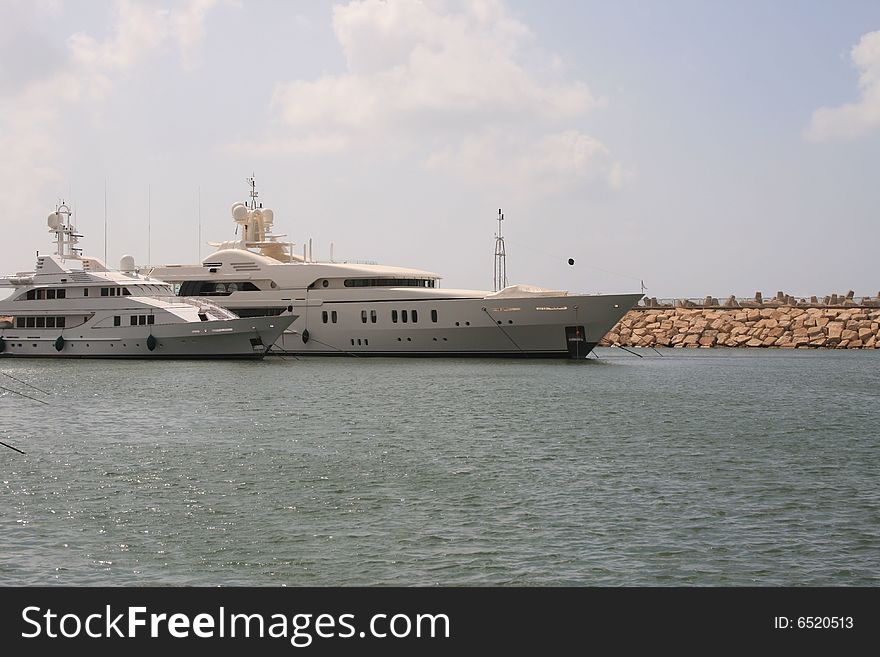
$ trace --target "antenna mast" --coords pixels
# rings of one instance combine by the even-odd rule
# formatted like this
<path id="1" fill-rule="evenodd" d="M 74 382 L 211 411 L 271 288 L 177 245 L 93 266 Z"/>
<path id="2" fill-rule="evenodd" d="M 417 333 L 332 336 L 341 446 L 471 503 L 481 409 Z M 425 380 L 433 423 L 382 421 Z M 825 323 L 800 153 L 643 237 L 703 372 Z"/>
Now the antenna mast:
<path id="1" fill-rule="evenodd" d="M 259 194 L 255 188 L 255 177 L 253 173 L 251 177 L 247 178 L 247 181 L 251 188 L 251 190 L 249 194 L 251 198 L 250 209 L 253 210 L 257 209 L 257 198 Z"/>
<path id="2" fill-rule="evenodd" d="M 498 211 L 498 229 L 495 242 L 495 257 L 494 286 L 494 292 L 507 287 L 506 260 L 506 255 L 504 239 L 502 233 L 502 222 L 504 217 L 500 208 Z"/>

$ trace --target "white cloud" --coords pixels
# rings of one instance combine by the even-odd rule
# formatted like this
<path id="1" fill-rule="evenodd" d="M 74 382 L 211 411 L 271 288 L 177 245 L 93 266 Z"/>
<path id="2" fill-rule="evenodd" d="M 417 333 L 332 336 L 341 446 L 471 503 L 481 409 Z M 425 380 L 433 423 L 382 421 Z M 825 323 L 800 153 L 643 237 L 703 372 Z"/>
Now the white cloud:
<path id="1" fill-rule="evenodd" d="M 621 184 L 626 176 L 610 173 L 614 166 L 607 148 L 595 139 L 575 131 L 561 131 L 561 123 L 579 120 L 591 109 L 602 103 L 583 82 L 562 80 L 560 58 L 551 55 L 546 67 L 535 56 L 534 36 L 525 24 L 510 15 L 501 2 L 490 0 L 457 3 L 413 0 L 357 0 L 333 8 L 333 30 L 346 59 L 347 71 L 339 75 L 326 74 L 314 80 L 297 80 L 277 83 L 270 103 L 281 132 L 257 142 L 241 142 L 227 146 L 227 150 L 267 155 L 274 154 L 327 152 L 365 145 L 406 150 L 430 147 L 434 152 L 421 155 L 430 167 L 469 170 L 476 181 L 504 179 L 528 184 L 528 174 L 549 178 L 551 170 L 561 179 L 576 177 L 604 178 L 612 187 Z M 480 165 L 490 159 L 493 145 L 503 149 L 509 159 L 491 171 Z"/>
<path id="2" fill-rule="evenodd" d="M 62 177 L 57 168 L 57 162 L 70 156 L 59 152 L 63 115 L 77 104 L 102 102 L 112 90 L 114 77 L 125 73 L 144 60 L 159 53 L 166 44 L 176 42 L 180 48 L 182 62 L 185 67 L 194 60 L 204 34 L 202 21 L 215 0 L 193 0 L 172 10 L 160 8 L 153 5 L 123 0 L 116 4 L 113 25 L 107 40 L 99 41 L 84 33 L 72 34 L 47 65 L 33 66 L 24 60 L 20 68 L 25 73 L 0 85 L 2 101 L 0 108 L 0 179 L 4 181 L 3 193 L 11 205 L 5 214 L 11 217 L 31 216 L 35 207 L 42 207 L 56 195 Z M 44 2 L 33 5 L 26 3 L 13 5 L 14 11 L 0 12 L 2 22 L 1 37 L 18 33 L 40 34 L 33 29 L 40 21 L 59 20 L 64 10 L 58 3 Z M 9 43 L 0 38 L 0 55 L 8 50 Z"/>
<path id="3" fill-rule="evenodd" d="M 510 193 L 522 193 L 524 189 L 534 193 L 554 193 L 584 182 L 605 184 L 616 189 L 624 183 L 628 175 L 622 167 L 614 161 L 608 148 L 597 139 L 576 131 L 567 131 L 532 139 L 514 136 L 505 132 L 494 130 L 481 135 L 466 138 L 460 146 L 443 150 L 430 156 L 426 163 L 429 168 L 453 174 L 468 182 L 497 187 L 507 187 Z"/>
<path id="4" fill-rule="evenodd" d="M 838 139 L 851 139 L 862 136 L 880 128 L 880 30 L 864 34 L 858 44 L 851 49 L 851 61 L 860 70 L 859 83 L 861 98 L 858 102 L 845 104 L 834 108 L 823 107 L 814 111 L 806 135 L 811 141 L 828 141 Z"/>

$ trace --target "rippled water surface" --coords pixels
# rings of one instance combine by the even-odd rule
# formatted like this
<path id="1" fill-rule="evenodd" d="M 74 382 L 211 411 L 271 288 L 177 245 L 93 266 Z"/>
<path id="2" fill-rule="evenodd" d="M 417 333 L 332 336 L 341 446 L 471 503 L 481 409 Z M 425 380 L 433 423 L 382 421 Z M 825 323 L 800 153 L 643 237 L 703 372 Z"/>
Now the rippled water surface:
<path id="1" fill-rule="evenodd" d="M 0 584 L 149 585 L 872 585 L 880 584 L 880 458 L 878 422 L 880 352 L 729 350 L 645 351 L 642 359 L 607 348 L 588 362 L 384 359 L 270 359 L 257 363 L 3 360 L 0 369 L 49 393 L 44 395 L 2 375 L 0 384 L 47 400 L 48 406 L 0 391 L 0 436 L 27 455 L 0 448 Z"/>

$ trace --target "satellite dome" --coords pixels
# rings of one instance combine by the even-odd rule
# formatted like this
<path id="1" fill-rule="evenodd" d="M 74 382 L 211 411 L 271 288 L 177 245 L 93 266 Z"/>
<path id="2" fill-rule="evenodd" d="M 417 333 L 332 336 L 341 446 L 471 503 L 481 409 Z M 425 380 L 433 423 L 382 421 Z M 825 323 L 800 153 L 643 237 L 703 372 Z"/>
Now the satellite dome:
<path id="1" fill-rule="evenodd" d="M 241 203 L 237 203 L 232 206 L 232 216 L 236 222 L 243 222 L 247 220 L 248 216 L 248 211 L 245 205 Z"/>
<path id="2" fill-rule="evenodd" d="M 50 229 L 56 230 L 62 227 L 63 221 L 60 213 L 56 212 L 48 214 L 48 225 Z"/>
<path id="3" fill-rule="evenodd" d="M 131 255 L 126 254 L 121 257 L 120 263 L 120 270 L 124 272 L 133 272 L 135 269 L 135 258 Z"/>
<path id="4" fill-rule="evenodd" d="M 274 215 L 273 210 L 269 209 L 270 208 L 266 208 L 262 210 L 262 214 L 265 224 L 272 224 L 274 220 Z"/>

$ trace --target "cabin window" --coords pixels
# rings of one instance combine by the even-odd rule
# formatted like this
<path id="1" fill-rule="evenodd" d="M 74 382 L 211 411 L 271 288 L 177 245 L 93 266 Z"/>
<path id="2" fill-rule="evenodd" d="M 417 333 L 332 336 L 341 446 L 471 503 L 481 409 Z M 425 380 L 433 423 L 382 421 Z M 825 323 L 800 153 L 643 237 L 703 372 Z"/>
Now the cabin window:
<path id="1" fill-rule="evenodd" d="M 34 317 L 27 317 L 26 320 L 26 327 L 29 328 L 34 328 L 35 326 L 35 322 L 36 318 Z"/>
<path id="2" fill-rule="evenodd" d="M 50 289 L 46 290 L 46 298 L 49 299 L 55 299 L 56 297 L 56 290 L 54 289 Z"/>
<path id="3" fill-rule="evenodd" d="M 418 320 L 418 315 L 417 310 L 414 309 L 411 311 L 412 315 L 412 322 L 417 324 Z"/>
<path id="4" fill-rule="evenodd" d="M 375 310 L 371 310 L 370 313 L 371 323 L 377 323 L 377 313 Z"/>
<path id="5" fill-rule="evenodd" d="M 403 324 L 408 322 L 408 312 L 407 310 L 403 310 L 401 312 L 402 320 Z"/>
<path id="6" fill-rule="evenodd" d="M 328 321 L 328 312 L 326 311 L 322 311 L 322 320 L 325 325 Z"/>
<path id="7" fill-rule="evenodd" d="M 397 324 L 398 320 L 398 311 L 396 310 L 392 310 L 391 313 L 392 322 Z"/>
<path id="8" fill-rule="evenodd" d="M 366 310 L 362 310 L 361 313 L 361 317 L 362 323 L 367 323 L 367 312 Z"/>
<path id="9" fill-rule="evenodd" d="M 37 317 L 36 320 L 36 328 L 45 328 L 45 317 Z"/>
<path id="10" fill-rule="evenodd" d="M 101 288 L 101 296 L 109 296 L 109 289 L 105 287 Z"/>
<path id="11" fill-rule="evenodd" d="M 17 318 L 16 319 L 16 328 L 25 328 L 26 324 L 25 319 L 24 317 L 19 317 Z"/>
<path id="12" fill-rule="evenodd" d="M 435 287 L 436 281 L 432 279 L 385 278 L 360 278 L 356 279 L 344 279 L 344 287 L 422 287 L 431 288 Z"/>
<path id="13" fill-rule="evenodd" d="M 329 281 L 325 279 L 325 280 L 322 281 L 322 287 L 326 288 L 327 287 L 329 286 Z"/>
<path id="14" fill-rule="evenodd" d="M 43 300 L 45 297 L 45 290 L 43 289 L 38 289 L 37 292 L 37 300 Z"/>
<path id="15" fill-rule="evenodd" d="M 36 290 L 32 289 L 28 290 L 26 296 L 27 300 L 35 300 L 36 298 Z"/>
<path id="16" fill-rule="evenodd" d="M 120 326 L 121 324 L 121 316 L 114 316 L 114 326 Z"/>
<path id="17" fill-rule="evenodd" d="M 60 289 L 58 290 L 57 291 L 57 299 L 65 299 L 66 297 L 66 290 L 64 289 Z"/>
<path id="18" fill-rule="evenodd" d="M 146 323 L 146 317 L 145 315 L 142 315 L 138 316 L 138 321 L 139 325 L 145 325 Z"/>
<path id="19" fill-rule="evenodd" d="M 46 317 L 46 328 L 55 328 L 56 321 L 56 317 Z"/>
<path id="20" fill-rule="evenodd" d="M 436 309 L 432 309 L 431 312 L 431 321 L 435 323 L 438 321 L 438 313 Z"/>
<path id="21" fill-rule="evenodd" d="M 338 316 L 337 315 L 337 311 L 331 311 L 331 319 L 332 323 L 337 323 Z"/>
<path id="22" fill-rule="evenodd" d="M 130 325 L 135 326 L 137 325 L 137 316 L 132 315 L 130 318 Z"/>
<path id="23" fill-rule="evenodd" d="M 198 316 L 201 322 L 202 321 L 208 321 L 208 318 L 206 313 L 199 313 Z"/>
<path id="24" fill-rule="evenodd" d="M 131 294 L 127 287 L 125 288 L 123 288 L 122 291 L 123 295 L 128 296 L 132 295 Z"/>
<path id="25" fill-rule="evenodd" d="M 65 317 L 61 316 L 63 317 L 57 317 L 56 320 L 56 327 L 59 328 L 64 328 L 66 322 Z"/>
<path id="26" fill-rule="evenodd" d="M 83 291 L 83 295 L 84 297 L 88 297 L 89 295 L 89 288 L 84 288 Z"/>
<path id="27" fill-rule="evenodd" d="M 152 325 L 155 323 L 155 317 L 154 315 L 150 315 L 148 316 L 147 317 L 147 324 Z"/>

